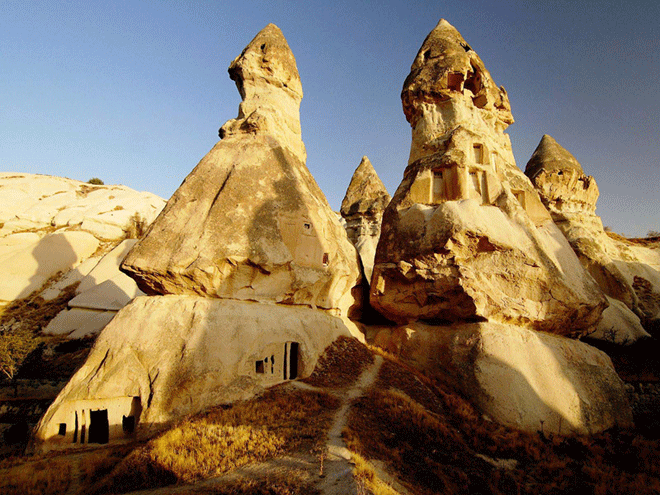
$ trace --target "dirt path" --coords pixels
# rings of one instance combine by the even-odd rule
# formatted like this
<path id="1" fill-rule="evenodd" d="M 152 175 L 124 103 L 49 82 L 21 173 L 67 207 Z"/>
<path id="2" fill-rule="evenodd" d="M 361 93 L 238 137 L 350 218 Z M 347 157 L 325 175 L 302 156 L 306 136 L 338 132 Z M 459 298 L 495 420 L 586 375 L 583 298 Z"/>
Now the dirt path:
<path id="1" fill-rule="evenodd" d="M 329 431 L 327 444 L 328 456 L 324 464 L 324 475 L 316 487 L 324 494 L 340 495 L 345 494 L 359 494 L 358 487 L 352 475 L 353 466 L 351 462 L 351 453 L 347 448 L 341 434 L 346 425 L 352 401 L 363 395 L 368 388 L 374 383 L 384 359 L 376 354 L 374 363 L 361 374 L 352 387 L 342 394 L 342 404 L 335 415 L 333 423 Z"/>

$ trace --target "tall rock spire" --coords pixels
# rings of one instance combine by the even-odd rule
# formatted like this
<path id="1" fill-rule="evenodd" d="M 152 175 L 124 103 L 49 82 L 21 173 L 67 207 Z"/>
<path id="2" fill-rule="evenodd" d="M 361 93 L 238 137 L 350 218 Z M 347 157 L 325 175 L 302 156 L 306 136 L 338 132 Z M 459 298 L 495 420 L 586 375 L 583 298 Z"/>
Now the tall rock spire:
<path id="1" fill-rule="evenodd" d="M 384 214 L 371 285 L 370 302 L 387 317 L 396 321 L 458 321 L 486 319 L 571 335 L 579 334 L 594 327 L 607 303 L 597 285 L 582 267 L 563 236 L 554 224 L 529 180 L 516 165 L 505 128 L 513 122 L 505 89 L 497 87 L 482 61 L 457 31 L 442 19 L 425 40 L 414 61 L 402 91 L 403 110 L 412 127 L 412 142 L 409 162 L 402 181 Z"/>
<path id="2" fill-rule="evenodd" d="M 174 194 L 145 236 L 126 257 L 122 269 L 134 278 L 146 294 L 196 294 L 211 297 L 305 305 L 334 310 L 344 314 L 353 303 L 352 289 L 360 277 L 356 252 L 322 192 L 305 165 L 305 151 L 300 132 L 299 109 L 302 91 L 295 60 L 282 33 L 275 25 L 268 24 L 230 65 L 229 72 L 242 97 L 238 117 L 227 122 L 220 130 L 221 140 L 199 163 Z"/>
<path id="3" fill-rule="evenodd" d="M 346 222 L 346 228 L 348 236 L 360 255 L 365 276 L 369 282 L 372 276 L 374 257 L 380 233 L 383 213 L 391 198 L 385 187 L 368 158 L 364 156 L 354 173 L 341 206 L 341 214 Z"/>

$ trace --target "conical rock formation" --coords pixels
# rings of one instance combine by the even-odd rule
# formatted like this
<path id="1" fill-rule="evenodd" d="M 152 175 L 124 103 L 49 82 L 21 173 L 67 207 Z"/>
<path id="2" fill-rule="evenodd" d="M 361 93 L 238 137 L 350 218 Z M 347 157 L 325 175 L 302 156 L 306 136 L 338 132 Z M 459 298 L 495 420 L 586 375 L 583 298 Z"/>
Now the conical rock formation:
<path id="1" fill-rule="evenodd" d="M 302 91 L 295 60 L 280 29 L 271 24 L 262 30 L 230 66 L 229 72 L 243 98 L 237 119 L 230 120 L 220 129 L 222 140 L 206 155 L 180 186 L 146 235 L 127 256 L 121 268 L 133 277 L 147 294 L 196 294 L 212 297 L 306 305 L 345 312 L 353 303 L 351 291 L 360 277 L 356 252 L 305 164 L 305 152 L 300 133 L 299 108 Z"/>
<path id="2" fill-rule="evenodd" d="M 353 175 L 342 203 L 340 212 L 346 223 L 346 229 L 349 239 L 356 248 L 361 260 L 365 276 L 369 282 L 372 275 L 375 253 L 380 233 L 383 213 L 391 198 L 368 158 L 364 155 Z"/>
<path id="3" fill-rule="evenodd" d="M 660 317 L 660 256 L 656 250 L 615 239 L 605 232 L 600 218 L 594 213 L 599 193 L 595 178 L 586 175 L 576 158 L 548 135 L 544 135 L 529 161 L 525 171 L 538 191 L 542 201 L 547 207 L 554 221 L 568 240 L 582 263 L 610 299 L 611 303 L 597 329 L 591 336 L 621 343 L 630 343 L 648 335 L 641 327 L 640 322 L 649 329 L 655 328 Z"/>
<path id="4" fill-rule="evenodd" d="M 410 158 L 403 180 L 384 214 L 381 236 L 376 254 L 370 302 L 387 317 L 403 323 L 410 320 L 449 321 L 481 319 L 510 323 L 565 335 L 578 335 L 595 327 L 607 303 L 598 286 L 584 270 L 564 237 L 554 224 L 529 180 L 516 166 L 506 128 L 513 121 L 505 90 L 497 87 L 480 59 L 452 26 L 443 19 L 424 41 L 403 87 L 402 96 L 404 112 L 413 129 Z"/>

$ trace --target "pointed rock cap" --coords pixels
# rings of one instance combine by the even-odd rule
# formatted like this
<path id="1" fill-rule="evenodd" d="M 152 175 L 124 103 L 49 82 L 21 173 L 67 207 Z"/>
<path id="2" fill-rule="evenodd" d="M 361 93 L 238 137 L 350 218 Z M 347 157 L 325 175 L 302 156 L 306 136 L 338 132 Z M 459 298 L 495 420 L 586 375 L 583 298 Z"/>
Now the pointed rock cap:
<path id="1" fill-rule="evenodd" d="M 363 156 L 361 161 L 354 173 L 341 206 L 341 215 L 345 217 L 355 214 L 362 213 L 374 213 L 383 211 L 391 199 L 389 194 L 385 186 L 378 176 L 375 170 L 367 156 Z"/>
<path id="2" fill-rule="evenodd" d="M 282 32 L 276 25 L 271 23 L 261 30 L 242 52 L 230 65 L 228 71 L 232 80 L 234 80 L 243 99 L 253 96 L 246 92 L 246 82 L 256 83 L 261 80 L 275 87 L 280 88 L 295 95 L 301 99 L 303 95 L 301 83 L 294 56 Z"/>
<path id="3" fill-rule="evenodd" d="M 229 120 L 221 128 L 219 134 L 223 139 L 233 135 L 244 134 L 267 133 L 296 151 L 304 160 L 305 152 L 302 142 L 299 108 L 303 94 L 302 87 L 294 56 L 280 29 L 272 23 L 259 32 L 243 51 L 230 65 L 228 71 L 231 78 L 235 83 L 242 98 L 237 118 Z"/>
<path id="4" fill-rule="evenodd" d="M 498 88 L 479 57 L 454 27 L 442 18 L 437 25 L 425 39 L 411 67 L 411 71 L 404 83 L 401 97 L 406 118 L 414 128 L 421 111 L 421 104 L 436 100 L 445 101 L 459 94 L 465 94 L 469 91 L 475 106 L 482 108 L 499 110 L 498 119 L 507 124 L 513 123 L 508 97 L 504 88 Z"/>
<path id="5" fill-rule="evenodd" d="M 525 169 L 525 173 L 531 180 L 543 170 L 548 171 L 554 171 L 563 170 L 561 171 L 573 170 L 577 171 L 580 175 L 584 175 L 584 171 L 579 163 L 573 155 L 559 144 L 555 139 L 546 134 L 542 138 L 540 142 L 527 164 Z"/>

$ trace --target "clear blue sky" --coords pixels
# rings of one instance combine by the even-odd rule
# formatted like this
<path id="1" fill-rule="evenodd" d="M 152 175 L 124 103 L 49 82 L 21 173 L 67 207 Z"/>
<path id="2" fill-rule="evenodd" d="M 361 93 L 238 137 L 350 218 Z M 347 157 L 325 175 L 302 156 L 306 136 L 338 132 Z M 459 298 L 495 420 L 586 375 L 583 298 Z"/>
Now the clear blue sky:
<path id="1" fill-rule="evenodd" d="M 480 56 L 496 82 L 508 90 L 515 122 L 509 129 L 518 166 L 523 169 L 544 132 L 551 135 L 579 159 L 586 173 L 594 176 L 602 193 L 597 212 L 616 232 L 639 236 L 660 228 L 660 150 L 660 2 L 636 0 L 459 1 L 270 1 L 59 1 L 3 0 L 0 4 L 0 170 L 50 174 L 84 180 L 94 177 L 168 197 L 217 140 L 217 129 L 236 115 L 240 98 L 225 69 L 264 25 L 272 21 L 282 29 L 296 57 L 305 95 L 301 107 L 303 136 L 308 152 L 308 166 L 334 209 L 338 209 L 352 174 L 362 155 L 367 155 L 392 194 L 403 176 L 409 152 L 410 130 L 401 109 L 400 90 L 421 42 L 442 17 L 454 25 Z"/>

